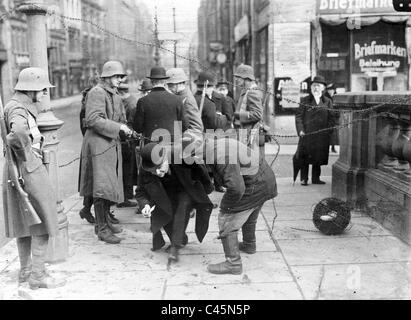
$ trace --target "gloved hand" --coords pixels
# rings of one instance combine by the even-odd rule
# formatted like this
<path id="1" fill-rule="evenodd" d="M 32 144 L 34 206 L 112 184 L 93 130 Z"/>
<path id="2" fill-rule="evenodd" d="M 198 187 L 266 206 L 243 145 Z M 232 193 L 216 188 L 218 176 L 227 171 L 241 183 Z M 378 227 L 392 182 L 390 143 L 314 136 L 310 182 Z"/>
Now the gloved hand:
<path id="1" fill-rule="evenodd" d="M 127 137 L 131 137 L 133 135 L 133 131 L 127 126 L 123 124 L 122 126 L 121 124 L 120 131 L 121 132 L 123 132 Z"/>

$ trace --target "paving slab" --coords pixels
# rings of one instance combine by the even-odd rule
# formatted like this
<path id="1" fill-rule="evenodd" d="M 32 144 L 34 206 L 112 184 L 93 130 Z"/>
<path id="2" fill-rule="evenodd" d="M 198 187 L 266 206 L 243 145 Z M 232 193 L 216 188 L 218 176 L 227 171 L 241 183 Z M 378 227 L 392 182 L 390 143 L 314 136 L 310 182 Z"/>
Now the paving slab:
<path id="1" fill-rule="evenodd" d="M 371 238 L 377 236 L 391 236 L 390 232 L 382 227 L 376 222 L 368 218 L 353 218 L 350 225 L 343 234 L 335 236 L 328 236 L 323 234 L 318 230 L 316 228 L 311 220 L 298 220 L 276 221 L 274 231 L 274 235 L 277 240 L 283 240 L 316 239 L 330 240 L 336 238 L 370 237 Z"/>
<path id="2" fill-rule="evenodd" d="M 364 238 L 345 238 L 313 239 L 291 240 L 278 240 L 278 243 L 281 248 L 288 263 L 293 266 L 310 265 L 337 264 L 354 264 L 384 262 L 396 262 L 411 261 L 411 247 L 402 242 L 393 236 L 380 236 L 370 239 Z"/>
<path id="3" fill-rule="evenodd" d="M 411 299 L 411 263 L 400 262 L 398 263 L 388 263 L 382 264 L 378 263 L 355 265 L 298 266 L 293 266 L 292 270 L 307 299 L 316 299 L 359 300 L 390 299 Z"/>
<path id="4" fill-rule="evenodd" d="M 302 296 L 295 283 L 285 282 L 287 283 L 274 283 L 252 284 L 241 284 L 219 285 L 178 286 L 168 287 L 165 293 L 164 300 L 201 300 L 205 299 L 210 300 L 237 300 L 241 301 L 264 300 L 301 300 Z"/>
<path id="5" fill-rule="evenodd" d="M 283 259 L 280 253 L 272 252 L 260 252 L 254 255 L 250 255 L 242 254 L 243 268 L 244 271 L 242 275 L 214 275 L 207 272 L 207 265 L 211 263 L 219 263 L 225 260 L 224 254 L 199 254 L 188 256 L 182 255 L 179 263 L 173 264 L 170 270 L 171 277 L 166 284 L 170 286 L 191 285 L 234 284 L 247 284 L 287 282 L 292 282 L 293 280 Z"/>

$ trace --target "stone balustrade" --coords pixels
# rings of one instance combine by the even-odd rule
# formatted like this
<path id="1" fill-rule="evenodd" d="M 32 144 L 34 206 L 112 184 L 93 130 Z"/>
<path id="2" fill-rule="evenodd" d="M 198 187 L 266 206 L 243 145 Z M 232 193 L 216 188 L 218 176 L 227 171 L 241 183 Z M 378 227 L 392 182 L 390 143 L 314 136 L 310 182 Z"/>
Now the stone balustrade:
<path id="1" fill-rule="evenodd" d="M 341 110 L 340 125 L 351 123 L 350 125 L 339 130 L 341 148 L 339 161 L 333 166 L 333 184 L 332 188 L 333 196 L 345 200 L 354 208 L 364 210 L 379 222 L 407 243 L 411 244 L 411 92 L 401 94 L 388 92 L 380 93 L 348 93 L 335 96 L 335 107 Z"/>

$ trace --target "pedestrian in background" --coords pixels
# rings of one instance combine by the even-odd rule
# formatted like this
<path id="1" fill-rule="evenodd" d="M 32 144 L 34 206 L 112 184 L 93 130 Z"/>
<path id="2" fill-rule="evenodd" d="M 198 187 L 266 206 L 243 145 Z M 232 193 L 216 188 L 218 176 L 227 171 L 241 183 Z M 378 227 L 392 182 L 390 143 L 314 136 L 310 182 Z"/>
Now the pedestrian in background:
<path id="1" fill-rule="evenodd" d="M 135 149 L 137 144 L 123 137 L 121 144 L 122 144 L 123 170 L 123 180 L 124 198 L 124 202 L 116 205 L 119 208 L 130 208 L 137 207 L 137 202 L 133 201 L 134 195 L 134 186 L 137 185 L 137 170 Z M 121 83 L 118 89 L 119 94 L 122 99 L 126 115 L 127 124 L 129 128 L 133 127 L 138 98 L 130 93 L 130 88 L 129 84 Z"/>
<path id="2" fill-rule="evenodd" d="M 218 92 L 225 97 L 227 105 L 227 118 L 229 121 L 229 126 L 230 128 L 234 128 L 234 114 L 236 110 L 236 105 L 234 100 L 230 94 L 228 86 L 229 85 L 228 81 L 224 80 L 223 80 L 217 83 L 217 92 Z"/>
<path id="3" fill-rule="evenodd" d="M 117 90 L 120 84 L 124 79 L 126 74 L 121 63 L 117 61 L 107 61 L 103 67 L 100 83 L 88 93 L 86 101 L 86 120 L 87 130 L 83 141 L 82 150 L 83 159 L 81 169 L 80 196 L 93 196 L 97 226 L 96 231 L 99 240 L 112 244 L 119 244 L 122 240 L 114 235 L 123 231 L 114 224 L 110 216 L 110 209 L 111 205 L 124 202 L 122 163 L 122 155 L 120 135 L 131 136 L 133 131 L 128 128 L 123 104 Z"/>
<path id="4" fill-rule="evenodd" d="M 331 152 L 336 153 L 337 153 L 336 149 L 335 148 L 336 145 L 339 145 L 339 130 L 334 128 L 330 139 L 331 151 Z M 337 93 L 336 88 L 334 83 L 330 83 L 326 88 L 326 92 L 324 93 L 325 97 L 329 98 L 333 104 L 334 107 L 334 97 Z M 333 111 L 334 120 L 336 125 L 338 125 L 339 121 L 339 115 L 338 111 L 334 112 Z"/>
<path id="5" fill-rule="evenodd" d="M 321 172 L 321 166 L 328 165 L 329 155 L 330 137 L 333 130 L 326 130 L 335 126 L 334 118 L 332 112 L 332 101 L 323 95 L 326 87 L 325 79 L 321 76 L 316 76 L 312 82 L 310 95 L 302 99 L 296 114 L 296 126 L 298 134 L 301 140 L 298 147 L 305 153 L 304 156 L 306 160 L 301 169 L 301 181 L 303 186 L 308 186 L 309 165 L 312 164 L 312 184 L 323 185 L 326 183 L 320 180 Z M 325 129 L 326 131 L 320 131 Z"/>
<path id="6" fill-rule="evenodd" d="M 37 107 L 43 96 L 48 94 L 48 89 L 54 87 L 49 83 L 47 71 L 39 68 L 28 68 L 21 71 L 18 78 L 18 82 L 15 87 L 15 93 L 10 102 L 6 105 L 4 114 L 7 132 L 7 144 L 12 150 L 24 184 L 24 189 L 28 196 L 40 223 L 32 225 L 22 206 L 23 202 L 15 189 L 9 181 L 10 177 L 10 168 L 12 164 L 7 161 L 4 167 L 3 178 L 3 203 L 5 218 L 5 226 L 6 236 L 10 238 L 17 238 L 17 245 L 21 269 L 18 278 L 20 284 L 28 282 L 31 289 L 45 288 L 50 289 L 64 286 L 67 281 L 54 279 L 46 270 L 45 264 L 49 238 L 58 234 L 57 203 L 54 189 L 43 161 L 43 147 L 44 139 L 39 130 L 37 121 L 39 113 Z"/>
<path id="7" fill-rule="evenodd" d="M 140 94 L 138 98 L 137 98 L 138 100 L 146 96 L 150 93 L 153 88 L 153 87 L 150 80 L 148 79 L 144 79 L 141 84 L 139 88 Z"/>
<path id="8" fill-rule="evenodd" d="M 85 122 L 85 114 L 86 100 L 88 92 L 97 85 L 100 79 L 100 78 L 97 72 L 91 77 L 90 77 L 88 81 L 87 88 L 82 92 L 82 96 L 80 116 L 80 128 L 84 139 L 85 133 L 87 129 Z M 91 209 L 93 204 L 93 200 L 92 196 L 85 196 L 83 200 L 83 207 L 79 213 L 81 219 L 85 219 L 89 224 L 95 224 L 95 219 L 91 212 Z M 82 154 L 80 157 L 80 162 L 79 169 L 81 166 L 81 162 Z M 80 169 L 79 170 L 79 187 L 80 185 Z"/>

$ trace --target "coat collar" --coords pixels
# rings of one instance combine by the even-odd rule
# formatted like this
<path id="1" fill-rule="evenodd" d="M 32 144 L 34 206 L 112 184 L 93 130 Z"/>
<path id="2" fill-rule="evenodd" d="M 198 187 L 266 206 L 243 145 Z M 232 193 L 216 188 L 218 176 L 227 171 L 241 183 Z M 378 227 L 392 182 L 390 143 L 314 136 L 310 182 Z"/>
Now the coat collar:
<path id="1" fill-rule="evenodd" d="M 36 105 L 36 103 L 33 103 L 31 98 L 25 94 L 20 92 L 16 92 L 13 96 L 12 100 L 14 100 L 20 103 L 36 118 L 38 117 L 38 111 Z"/>
<path id="2" fill-rule="evenodd" d="M 117 89 L 110 86 L 106 83 L 105 82 L 101 82 L 97 85 L 99 86 L 108 92 L 112 94 L 118 94 L 118 90 Z"/>
<path id="3" fill-rule="evenodd" d="M 310 103 L 315 104 L 316 104 L 316 101 L 313 95 L 311 93 L 310 96 Z M 319 105 L 323 104 L 325 103 L 325 99 L 326 99 L 324 95 L 322 95 L 320 99 L 320 101 Z"/>

